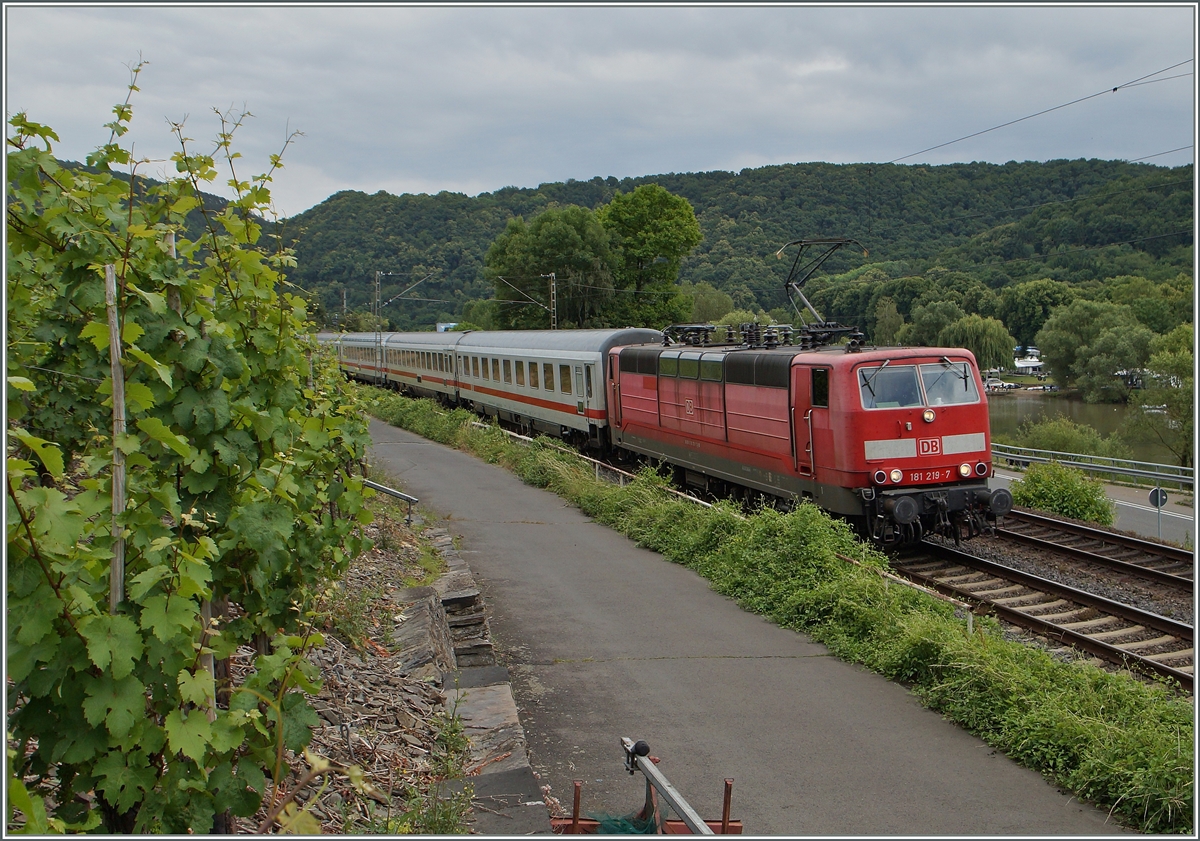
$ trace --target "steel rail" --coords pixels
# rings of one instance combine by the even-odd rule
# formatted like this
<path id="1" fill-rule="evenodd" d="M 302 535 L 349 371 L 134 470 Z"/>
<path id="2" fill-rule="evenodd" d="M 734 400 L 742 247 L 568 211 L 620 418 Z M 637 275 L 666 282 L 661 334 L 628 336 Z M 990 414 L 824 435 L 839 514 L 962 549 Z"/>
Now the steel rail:
<path id="1" fill-rule="evenodd" d="M 1110 569 L 1181 588 L 1194 593 L 1194 579 L 1161 570 L 1154 567 L 1115 558 L 1077 547 L 1059 543 L 1054 540 L 1004 528 L 997 527 L 996 532 L 998 536 L 1012 541 L 1066 555 L 1084 561 L 1104 566 Z M 1078 534 L 1113 545 L 1129 546 L 1122 542 L 1110 541 L 1104 536 L 1093 537 L 1067 528 L 1060 528 L 1056 522 L 1051 528 L 1070 534 Z M 1157 557 L 1162 558 L 1166 555 L 1150 549 L 1144 550 L 1138 549 L 1148 554 L 1152 553 Z M 1167 558 L 1168 562 L 1179 563 L 1173 558 Z"/>
<path id="2" fill-rule="evenodd" d="M 984 606 L 1004 620 L 1050 638 L 1056 639 L 1115 664 L 1134 667 L 1176 680 L 1189 692 L 1193 692 L 1194 680 L 1192 674 L 1109 644 L 1076 631 L 996 602 L 958 586 L 947 584 L 930 575 L 904 568 L 904 564 L 898 561 L 897 569 L 915 581 L 942 593 L 972 604 Z M 921 548 L 931 557 L 974 569 L 997 578 L 1009 580 L 1028 588 L 1061 598 L 1176 637 L 1185 642 L 1193 641 L 1192 626 L 1116 602 L 942 546 L 926 543 Z"/>
<path id="3" fill-rule="evenodd" d="M 1098 540 L 1103 542 L 1127 547 L 1191 565 L 1194 561 L 1194 552 L 1168 544 L 1121 534 L 1101 529 L 1064 521 L 1030 512 L 1013 510 L 1006 517 Z"/>

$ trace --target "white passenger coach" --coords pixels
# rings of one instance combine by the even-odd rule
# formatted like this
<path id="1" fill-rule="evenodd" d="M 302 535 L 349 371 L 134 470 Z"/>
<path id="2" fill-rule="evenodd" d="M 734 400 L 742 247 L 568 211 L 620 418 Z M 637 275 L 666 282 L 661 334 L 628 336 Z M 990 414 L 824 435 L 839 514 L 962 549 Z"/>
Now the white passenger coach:
<path id="1" fill-rule="evenodd" d="M 600 430 L 608 424 L 604 366 L 611 347 L 661 342 L 664 334 L 651 329 L 627 328 L 614 330 L 587 330 L 320 334 L 318 340 L 335 345 L 341 369 L 356 380 L 396 388 L 404 393 L 440 399 L 450 405 L 462 405 L 511 423 L 524 430 L 560 435 L 581 444 L 601 442 Z"/>

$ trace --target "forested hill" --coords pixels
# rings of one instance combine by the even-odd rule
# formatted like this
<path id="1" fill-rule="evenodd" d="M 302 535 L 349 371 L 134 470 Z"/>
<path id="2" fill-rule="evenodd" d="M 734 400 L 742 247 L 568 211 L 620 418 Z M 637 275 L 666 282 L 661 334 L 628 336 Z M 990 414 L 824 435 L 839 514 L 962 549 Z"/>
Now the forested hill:
<path id="1" fill-rule="evenodd" d="M 692 202 L 705 239 L 683 263 L 680 281 L 707 282 L 730 295 L 738 307 L 770 310 L 784 304 L 783 283 L 791 260 L 774 260 L 774 252 L 789 239 L 851 236 L 870 252 L 845 249 L 827 263 L 811 288 L 829 301 L 831 277 L 856 277 L 869 265 L 880 279 L 918 276 L 940 267 L 995 290 L 1025 280 L 1049 278 L 1077 285 L 1129 274 L 1159 281 L 1192 271 L 1192 166 L 1171 168 L 1094 159 L 998 164 L 979 163 L 936 166 L 796 164 L 728 172 L 677 174 L 543 184 L 535 189 L 508 188 L 474 197 L 444 192 L 434 196 L 343 191 L 286 222 L 285 236 L 294 241 L 299 266 L 291 279 L 318 296 L 325 307 L 341 309 L 343 290 L 350 310 L 368 305 L 376 272 L 384 272 L 383 293 L 387 298 L 427 275 L 433 275 L 405 297 L 432 299 L 397 302 L 382 313 L 399 329 L 427 329 L 436 321 L 460 318 L 462 303 L 493 295 L 481 269 L 488 246 L 513 216 L 532 217 L 552 203 L 594 208 L 643 184 L 656 183 Z"/>

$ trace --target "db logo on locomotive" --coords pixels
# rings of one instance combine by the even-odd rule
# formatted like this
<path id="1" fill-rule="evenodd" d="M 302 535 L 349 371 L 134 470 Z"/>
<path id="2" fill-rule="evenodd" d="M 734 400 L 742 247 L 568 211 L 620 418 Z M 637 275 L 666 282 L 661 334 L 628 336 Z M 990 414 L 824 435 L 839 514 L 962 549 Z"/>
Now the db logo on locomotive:
<path id="1" fill-rule="evenodd" d="M 918 449 L 919 455 L 924 456 L 941 455 L 941 438 L 926 438 L 924 439 L 918 439 Z"/>

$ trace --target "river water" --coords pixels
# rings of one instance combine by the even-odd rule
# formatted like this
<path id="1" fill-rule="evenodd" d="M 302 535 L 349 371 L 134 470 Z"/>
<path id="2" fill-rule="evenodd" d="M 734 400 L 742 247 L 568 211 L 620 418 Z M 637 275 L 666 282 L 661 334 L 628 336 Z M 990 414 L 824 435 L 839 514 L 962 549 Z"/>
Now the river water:
<path id="1" fill-rule="evenodd" d="M 1077 398 L 1073 399 L 1057 394 L 1020 390 L 988 395 L 990 421 L 993 435 L 1013 435 L 1021 424 L 1064 415 L 1077 424 L 1090 426 L 1106 437 L 1116 432 L 1130 411 L 1138 411 L 1126 405 L 1100 404 L 1088 404 Z M 1168 464 L 1176 463 L 1174 457 L 1165 447 L 1147 444 L 1131 444 L 1134 460 Z"/>

